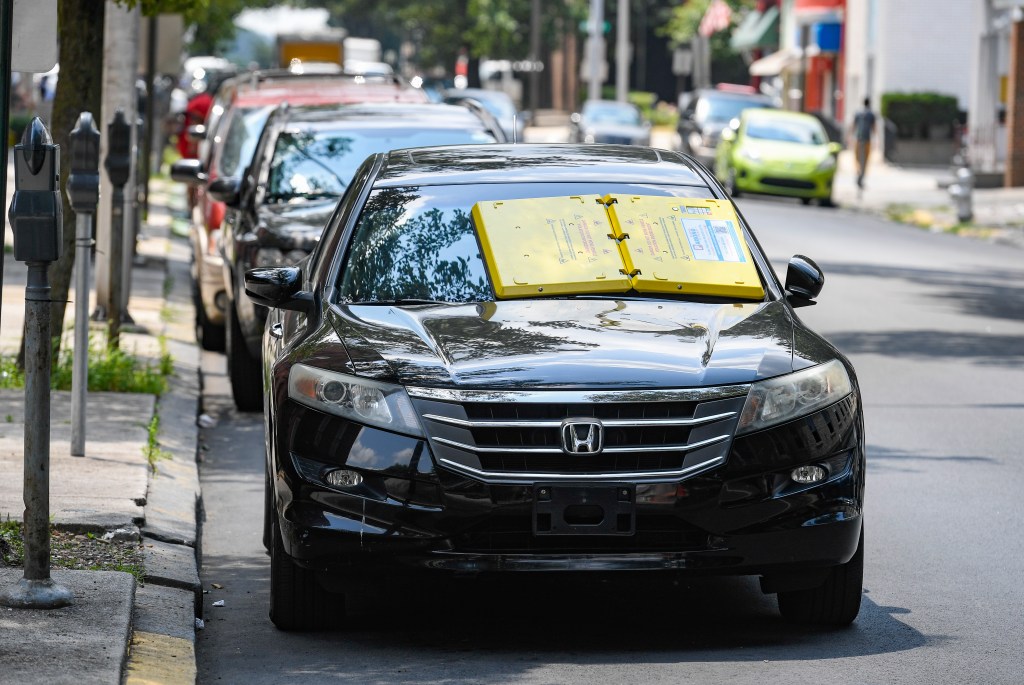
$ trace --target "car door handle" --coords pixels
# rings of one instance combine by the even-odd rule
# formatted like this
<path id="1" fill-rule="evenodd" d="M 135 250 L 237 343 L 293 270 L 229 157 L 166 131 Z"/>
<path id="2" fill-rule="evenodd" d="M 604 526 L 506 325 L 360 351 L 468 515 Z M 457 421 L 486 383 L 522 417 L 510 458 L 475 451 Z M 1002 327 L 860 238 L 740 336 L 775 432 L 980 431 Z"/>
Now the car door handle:
<path id="1" fill-rule="evenodd" d="M 280 323 L 276 323 L 271 326 L 269 331 L 271 336 L 275 338 L 281 339 L 283 336 L 283 325 Z"/>

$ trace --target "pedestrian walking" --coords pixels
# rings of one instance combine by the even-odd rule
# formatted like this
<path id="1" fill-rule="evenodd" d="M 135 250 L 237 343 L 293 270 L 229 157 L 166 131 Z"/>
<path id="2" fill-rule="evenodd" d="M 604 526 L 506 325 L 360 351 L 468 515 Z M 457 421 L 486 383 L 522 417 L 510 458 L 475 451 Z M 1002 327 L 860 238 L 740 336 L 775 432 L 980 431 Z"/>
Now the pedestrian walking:
<path id="1" fill-rule="evenodd" d="M 857 187 L 863 190 L 866 171 L 871 149 L 871 139 L 874 131 L 876 118 L 871 109 L 870 98 L 866 97 L 863 102 L 864 106 L 862 110 L 858 111 L 854 119 L 855 152 L 857 165 Z"/>

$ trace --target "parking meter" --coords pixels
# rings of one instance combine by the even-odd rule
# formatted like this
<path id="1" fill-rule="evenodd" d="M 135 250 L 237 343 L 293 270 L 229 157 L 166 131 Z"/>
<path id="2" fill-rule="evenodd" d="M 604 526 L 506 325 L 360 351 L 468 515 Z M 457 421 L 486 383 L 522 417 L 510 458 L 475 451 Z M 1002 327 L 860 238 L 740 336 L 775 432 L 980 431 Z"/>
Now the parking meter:
<path id="1" fill-rule="evenodd" d="M 75 319 L 72 382 L 72 421 L 71 456 L 85 456 L 86 412 L 88 373 L 88 295 L 91 283 L 90 264 L 90 251 L 94 243 L 92 238 L 94 217 L 99 197 L 99 168 L 100 134 L 96 128 L 91 112 L 81 112 L 76 127 L 70 132 L 70 171 L 66 188 L 67 196 L 76 216 L 75 267 Z"/>
<path id="2" fill-rule="evenodd" d="M 124 222 L 125 202 L 124 187 L 130 178 L 131 160 L 131 128 L 122 109 L 118 109 L 107 129 L 108 143 L 108 151 L 104 166 L 112 186 L 110 241 L 108 255 L 110 294 L 107 314 L 108 328 L 108 347 L 115 350 L 119 345 L 120 325 L 123 317 L 122 312 L 123 289 L 125 283 L 123 258 L 125 237 L 124 232 Z"/>
<path id="3" fill-rule="evenodd" d="M 15 171 L 16 187 L 9 213 L 14 239 L 14 259 L 24 262 L 53 262 L 60 257 L 62 250 L 63 207 L 59 193 L 59 158 L 58 147 L 52 143 L 52 138 L 40 119 L 36 116 L 25 130 L 21 143 L 15 146 Z"/>

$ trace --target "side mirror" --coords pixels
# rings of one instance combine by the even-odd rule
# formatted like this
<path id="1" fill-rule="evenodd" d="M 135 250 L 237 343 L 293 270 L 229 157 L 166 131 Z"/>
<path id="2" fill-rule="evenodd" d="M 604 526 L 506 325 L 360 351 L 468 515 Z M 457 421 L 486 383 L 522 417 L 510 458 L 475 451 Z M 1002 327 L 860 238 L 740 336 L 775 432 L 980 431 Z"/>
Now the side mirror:
<path id="1" fill-rule="evenodd" d="M 807 257 L 800 255 L 794 255 L 789 262 L 787 272 L 785 288 L 790 294 L 789 301 L 794 307 L 811 305 L 815 304 L 814 299 L 820 294 L 825 281 L 824 274 L 814 261 Z"/>
<path id="2" fill-rule="evenodd" d="M 172 164 L 170 173 L 172 180 L 189 185 L 199 185 L 207 181 L 207 175 L 203 170 L 201 161 L 199 159 L 188 158 L 181 159 Z"/>
<path id="3" fill-rule="evenodd" d="M 582 119 L 581 114 L 577 112 L 570 115 L 570 122 L 574 124 L 578 124 L 580 123 Z"/>
<path id="4" fill-rule="evenodd" d="M 245 292 L 253 302 L 259 305 L 308 313 L 313 307 L 314 302 L 312 293 L 301 291 L 301 270 L 297 267 L 262 267 L 248 270 L 245 275 Z"/>
<path id="5" fill-rule="evenodd" d="M 207 190 L 214 199 L 227 205 L 233 208 L 238 208 L 240 197 L 240 179 L 233 177 L 219 177 L 209 183 Z"/>
<path id="6" fill-rule="evenodd" d="M 720 140 L 726 142 L 732 142 L 736 140 L 737 136 L 736 131 L 730 128 L 727 128 L 722 130 L 720 137 Z"/>
<path id="7" fill-rule="evenodd" d="M 841 143 L 837 142 L 830 142 L 828 147 L 830 154 L 834 155 L 838 155 L 842 151 L 843 147 Z"/>
<path id="8" fill-rule="evenodd" d="M 187 137 L 193 141 L 205 140 L 207 136 L 207 131 L 205 126 L 201 124 L 187 126 L 186 133 Z"/>

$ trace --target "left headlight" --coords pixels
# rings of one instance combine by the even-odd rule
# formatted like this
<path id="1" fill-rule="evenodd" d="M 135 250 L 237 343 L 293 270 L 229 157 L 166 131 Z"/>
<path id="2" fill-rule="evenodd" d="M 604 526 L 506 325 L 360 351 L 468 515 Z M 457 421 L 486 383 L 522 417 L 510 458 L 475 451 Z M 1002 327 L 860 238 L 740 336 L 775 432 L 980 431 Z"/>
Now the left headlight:
<path id="1" fill-rule="evenodd" d="M 289 398 L 314 409 L 339 416 L 360 423 L 415 436 L 423 436 L 423 431 L 411 400 L 403 387 L 295 363 L 290 369 L 288 385 Z"/>
<path id="2" fill-rule="evenodd" d="M 830 154 L 826 157 L 818 164 L 817 169 L 819 171 L 825 171 L 830 170 L 836 167 L 836 160 L 835 156 Z"/>
<path id="3" fill-rule="evenodd" d="M 853 389 L 845 366 L 838 360 L 832 361 L 783 376 L 755 383 L 750 390 L 739 420 L 737 434 L 749 433 L 790 421 L 819 410 L 849 395 Z"/>
<path id="4" fill-rule="evenodd" d="M 748 161 L 755 163 L 761 162 L 762 158 L 760 154 L 752 150 L 741 148 L 737 154 L 742 158 Z"/>

